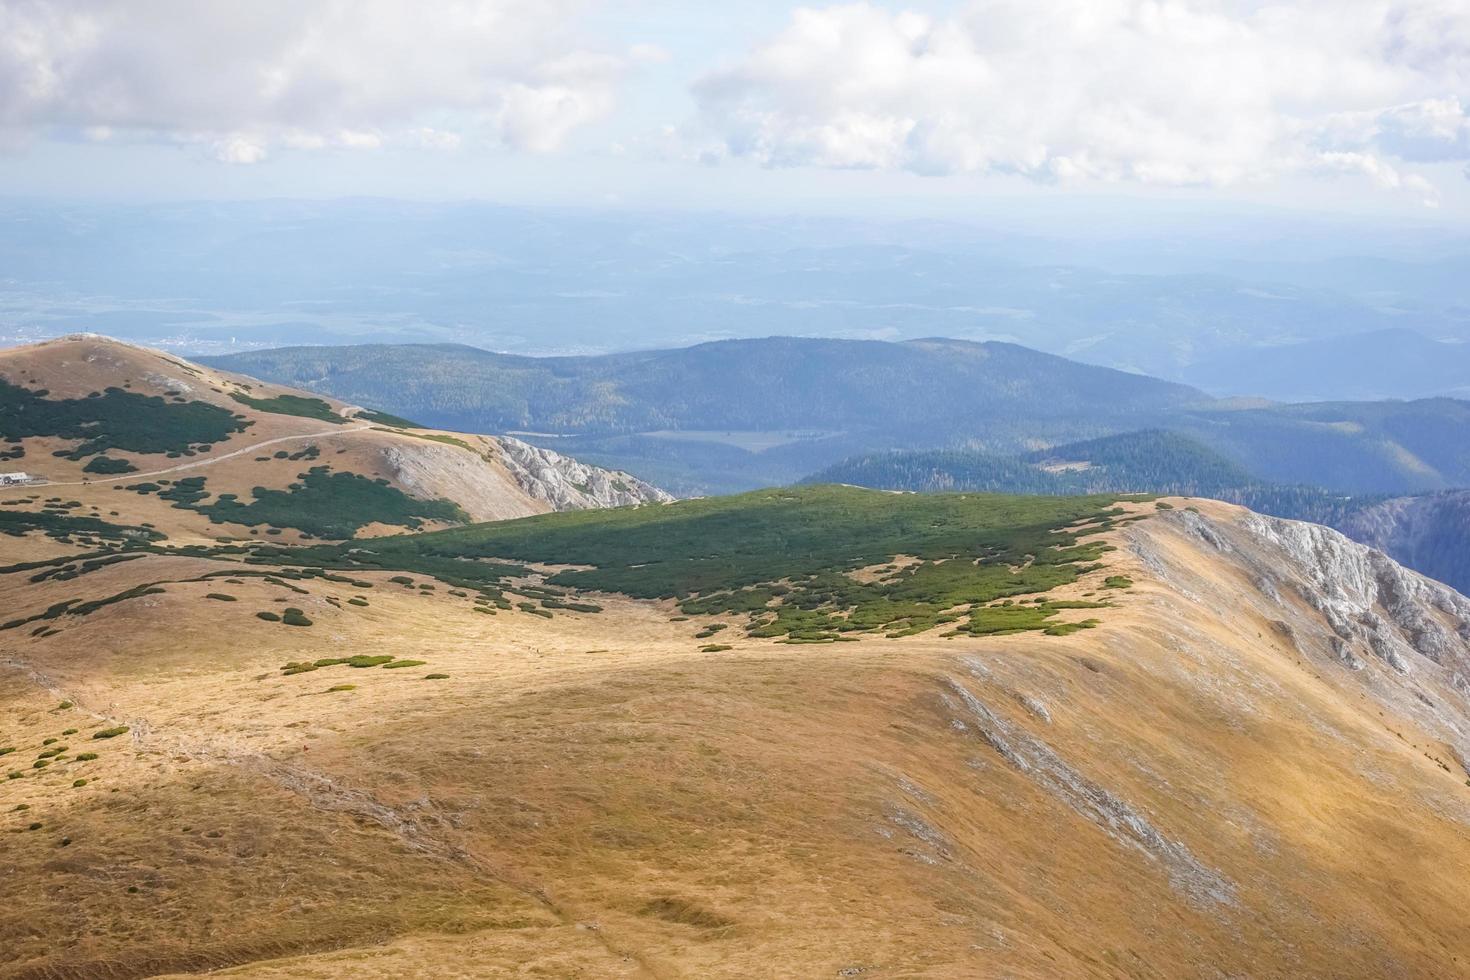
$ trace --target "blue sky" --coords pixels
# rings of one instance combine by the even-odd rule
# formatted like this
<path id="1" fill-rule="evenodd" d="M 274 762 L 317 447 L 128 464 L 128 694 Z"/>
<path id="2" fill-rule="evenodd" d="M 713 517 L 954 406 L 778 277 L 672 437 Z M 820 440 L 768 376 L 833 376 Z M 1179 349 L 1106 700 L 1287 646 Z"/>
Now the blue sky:
<path id="1" fill-rule="evenodd" d="M 219 0 L 0 0 L 0 194 L 23 197 L 187 198 L 386 196 L 566 204 L 951 216 L 1082 208 L 1102 198 L 1146 211 L 1215 213 L 1258 204 L 1458 227 L 1470 216 L 1470 10 L 1462 0 L 1298 0 L 1274 4 L 1213 0 L 958 0 L 948 3 L 714 5 L 630 0 L 459 0 L 431 5 L 400 0 L 232 3 Z"/>

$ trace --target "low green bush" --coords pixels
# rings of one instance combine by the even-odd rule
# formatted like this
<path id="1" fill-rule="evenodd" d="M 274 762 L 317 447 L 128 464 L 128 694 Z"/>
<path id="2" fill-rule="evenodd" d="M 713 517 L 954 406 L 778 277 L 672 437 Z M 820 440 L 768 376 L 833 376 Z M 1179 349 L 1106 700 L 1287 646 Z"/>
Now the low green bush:
<path id="1" fill-rule="evenodd" d="M 87 785 L 88 781 L 86 778 L 81 778 L 74 780 L 73 785 L 74 788 L 79 788 Z"/>
<path id="2" fill-rule="evenodd" d="M 99 757 L 98 753 L 88 752 L 84 752 L 75 756 L 73 761 L 79 762 L 92 761 L 98 759 Z"/>
<path id="3" fill-rule="evenodd" d="M 393 669 L 419 666 L 424 665 L 427 661 L 410 659 L 397 660 L 384 665 L 384 669 Z"/>
<path id="4" fill-rule="evenodd" d="M 271 622 L 277 622 L 281 621 L 281 617 L 276 613 L 269 611 L 261 611 L 256 614 L 257 618 Z"/>
<path id="5" fill-rule="evenodd" d="M 286 625 L 301 627 L 308 627 L 313 625 L 313 621 L 305 616 L 304 612 L 298 608 L 291 607 L 284 610 L 282 618 L 282 622 Z"/>
<path id="6" fill-rule="evenodd" d="M 127 726 L 118 726 L 105 729 L 93 733 L 92 739 L 110 739 L 128 733 L 131 729 Z"/>
<path id="7" fill-rule="evenodd" d="M 1124 589 L 1131 588 L 1134 583 L 1132 579 L 1127 576 L 1119 575 L 1107 576 L 1104 582 L 1104 587 L 1111 589 Z"/>
<path id="8" fill-rule="evenodd" d="M 353 684 L 339 684 L 333 686 L 328 689 L 328 693 L 352 691 L 357 689 L 357 685 Z"/>
<path id="9" fill-rule="evenodd" d="M 78 730 L 74 728 L 70 728 L 63 731 L 62 735 L 65 736 L 76 734 Z"/>
<path id="10" fill-rule="evenodd" d="M 733 646 L 726 644 L 708 644 L 700 647 L 700 652 L 721 652 L 733 649 Z"/>
<path id="11" fill-rule="evenodd" d="M 1043 631 L 1046 636 L 1066 636 L 1082 630 L 1094 628 L 1101 623 L 1096 619 L 1089 619 L 1079 622 L 1054 624 Z"/>
<path id="12" fill-rule="evenodd" d="M 395 658 L 390 655 L 369 656 L 365 655 L 357 655 L 346 660 L 349 667 L 362 669 L 380 666 L 392 662 Z"/>
<path id="13" fill-rule="evenodd" d="M 67 746 L 58 746 L 46 749 L 38 755 L 38 759 L 48 759 L 53 758 L 67 751 Z"/>
<path id="14" fill-rule="evenodd" d="M 450 675 L 439 673 L 430 673 L 432 674 L 426 675 L 424 679 L 432 680 L 445 679 L 449 679 Z"/>
<path id="15" fill-rule="evenodd" d="M 221 593 L 208 593 L 205 598 L 220 601 L 233 602 L 238 600 L 232 595 Z"/>
<path id="16" fill-rule="evenodd" d="M 105 456 L 96 456 L 91 459 L 83 469 L 83 473 L 116 474 L 135 472 L 138 468 L 127 460 Z"/>

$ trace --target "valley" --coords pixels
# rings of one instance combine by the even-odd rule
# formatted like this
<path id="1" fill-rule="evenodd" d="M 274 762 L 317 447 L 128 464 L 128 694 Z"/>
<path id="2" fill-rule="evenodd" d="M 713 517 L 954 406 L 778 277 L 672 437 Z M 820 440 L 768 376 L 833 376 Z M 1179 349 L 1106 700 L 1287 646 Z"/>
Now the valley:
<path id="1" fill-rule="evenodd" d="M 1470 485 L 1464 433 L 1470 430 L 1470 403 L 1447 398 L 1399 401 L 1274 404 L 1258 399 L 1217 398 L 1185 385 L 1073 361 L 1006 343 L 929 339 L 897 343 L 775 337 L 596 357 L 528 357 L 505 355 L 459 345 L 376 345 L 277 349 L 205 359 L 217 366 L 359 402 L 452 428 L 486 432 L 526 431 L 558 434 L 553 440 L 524 436 L 593 463 L 632 472 L 683 497 L 793 483 L 850 458 L 891 451 L 959 450 L 1009 456 L 1109 436 L 1160 429 L 1186 436 L 1263 482 L 1312 486 L 1343 494 L 1411 494 Z"/>

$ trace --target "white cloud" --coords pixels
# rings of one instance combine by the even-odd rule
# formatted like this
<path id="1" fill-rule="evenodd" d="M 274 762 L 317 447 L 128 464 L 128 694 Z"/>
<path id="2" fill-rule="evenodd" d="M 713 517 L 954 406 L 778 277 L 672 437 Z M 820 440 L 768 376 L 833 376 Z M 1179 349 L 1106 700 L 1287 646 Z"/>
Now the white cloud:
<path id="1" fill-rule="evenodd" d="M 278 147 L 368 149 L 395 143 L 450 148 L 478 134 L 533 152 L 554 149 L 576 128 L 608 112 L 626 69 L 647 51 L 610 55 L 587 50 L 574 31 L 586 0 L 249 0 L 0 0 L 0 134 L 13 144 L 19 136 L 107 132 L 111 139 L 161 139 L 198 145 L 220 160 L 238 163 L 258 162 Z"/>
<path id="2" fill-rule="evenodd" d="M 765 164 L 901 169 L 922 173 L 1017 173 L 1041 180 L 1091 179 L 1166 184 L 1224 185 L 1304 172 L 1354 172 L 1432 200 L 1434 190 L 1405 163 L 1470 159 L 1470 4 L 1462 0 L 1293 0 L 1272 4 L 1243 0 L 973 0 L 951 16 L 938 18 L 858 4 L 796 10 L 785 29 L 734 64 L 696 82 L 702 155 L 748 157 Z"/>

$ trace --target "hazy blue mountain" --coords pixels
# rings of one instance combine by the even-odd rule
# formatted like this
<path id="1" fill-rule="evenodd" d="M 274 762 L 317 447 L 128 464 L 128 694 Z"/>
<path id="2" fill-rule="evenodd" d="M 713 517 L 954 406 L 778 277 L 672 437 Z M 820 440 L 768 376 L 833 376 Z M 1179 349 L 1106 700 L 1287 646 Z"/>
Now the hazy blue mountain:
<path id="1" fill-rule="evenodd" d="M 848 457 L 894 450 L 960 449 L 1012 456 L 1051 446 L 1142 429 L 1164 429 L 1184 434 L 1262 482 L 1322 486 L 1341 493 L 1411 493 L 1470 485 L 1470 403 L 1451 399 L 1275 405 L 1211 399 L 1194 389 L 1144 376 L 1089 366 L 1008 344 L 937 340 L 898 343 L 770 338 L 596 357 L 527 358 L 450 345 L 289 348 L 206 359 L 218 366 L 331 395 L 442 427 L 487 432 L 530 432 L 527 438 L 597 464 L 621 468 L 682 495 L 724 492 L 792 482 Z"/>
<path id="2" fill-rule="evenodd" d="M 685 494 L 723 492 L 795 481 L 819 465 L 869 448 L 964 443 L 1005 451 L 1135 427 L 1138 419 L 1211 400 L 1183 385 L 1077 363 L 1010 344 L 930 340 L 899 343 L 770 338 L 719 342 L 678 349 L 588 357 L 527 358 L 456 346 L 377 346 L 281 349 L 206 359 L 217 366 L 326 393 L 442 427 L 485 432 L 515 432 L 590 461 L 623 460 L 660 485 Z"/>
<path id="3" fill-rule="evenodd" d="M 1389 257 L 1356 259 L 1345 269 L 1331 249 L 1361 246 L 1366 237 L 1276 216 L 1231 221 L 1202 217 L 1185 230 L 1132 213 L 1124 230 L 1101 219 L 1080 230 L 1076 218 L 1027 231 L 950 223 L 577 210 L 369 200 L 152 205 L 0 203 L 0 266 L 7 282 L 0 310 L 0 344 L 90 329 L 192 355 L 302 343 L 460 343 L 526 354 L 600 353 L 774 335 L 899 340 L 935 336 L 1008 341 L 1071 358 L 1178 380 L 1190 366 L 1247 348 L 1330 339 L 1410 325 L 1430 336 L 1470 339 L 1466 297 L 1450 276 L 1470 255 L 1466 242 L 1423 234 L 1373 237 Z M 1248 376 L 1220 378 L 1219 390 L 1241 394 Z M 1347 398 L 1354 392 L 1328 390 L 1323 397 Z"/>
<path id="4" fill-rule="evenodd" d="M 806 477 L 805 483 L 841 483 L 874 488 L 923 492 L 969 491 L 1038 494 L 1084 494 L 1114 492 L 1180 493 L 1205 496 L 1261 482 L 1243 467 L 1193 438 L 1164 430 L 1144 430 L 1073 443 L 1028 453 L 1008 455 L 956 449 L 882 452 L 849 458 Z"/>
<path id="5" fill-rule="evenodd" d="M 1395 328 L 1335 338 L 1264 347 L 1252 347 L 1219 354 L 1185 368 L 1180 375 L 1190 383 L 1217 394 L 1253 395 L 1284 401 L 1344 399 L 1367 400 L 1445 395 L 1463 398 L 1470 394 L 1470 344 L 1434 341 L 1410 329 Z"/>
<path id="6" fill-rule="evenodd" d="M 1211 401 L 1187 386 L 1075 362 L 1011 344 L 924 339 L 899 343 L 773 337 L 757 340 L 723 341 L 683 348 L 591 357 L 519 357 L 458 346 L 388 346 L 289 348 L 212 358 L 209 363 L 298 386 L 320 388 L 434 424 L 489 431 L 520 429 L 565 434 L 633 433 L 660 430 L 805 430 L 832 433 L 858 428 L 902 431 L 916 426 L 945 431 L 967 430 L 977 418 L 1018 422 L 1134 415 L 1138 412 Z"/>

